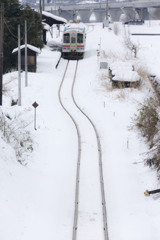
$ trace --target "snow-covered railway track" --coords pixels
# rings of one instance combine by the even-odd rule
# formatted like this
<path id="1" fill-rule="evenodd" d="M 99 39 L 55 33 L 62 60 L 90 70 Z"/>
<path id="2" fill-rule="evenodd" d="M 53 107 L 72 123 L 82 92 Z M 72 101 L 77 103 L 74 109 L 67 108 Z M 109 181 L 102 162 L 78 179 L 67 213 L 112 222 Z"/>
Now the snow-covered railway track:
<path id="1" fill-rule="evenodd" d="M 74 88 L 78 66 L 78 61 L 68 61 L 65 70 L 59 90 L 59 101 L 63 108 L 72 120 L 76 128 L 78 139 L 78 151 L 77 168 L 76 181 L 75 200 L 74 219 L 72 240 L 85 240 L 93 239 L 91 240 L 103 239 L 108 240 L 107 217 L 105 197 L 103 178 L 102 159 L 102 155 L 100 139 L 96 127 L 92 121 L 82 109 L 78 105 L 75 99 L 74 92 Z"/>
<path id="2" fill-rule="evenodd" d="M 87 25 L 86 33 L 88 33 L 86 34 L 90 33 L 94 31 L 94 25 Z"/>

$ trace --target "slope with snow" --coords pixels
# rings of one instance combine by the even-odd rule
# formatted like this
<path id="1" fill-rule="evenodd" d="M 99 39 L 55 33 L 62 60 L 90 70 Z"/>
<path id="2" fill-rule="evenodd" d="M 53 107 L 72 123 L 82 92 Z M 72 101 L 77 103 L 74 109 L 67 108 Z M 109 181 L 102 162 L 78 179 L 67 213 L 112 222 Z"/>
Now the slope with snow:
<path id="1" fill-rule="evenodd" d="M 8 114 L 12 118 L 22 119 L 26 124 L 26 128 L 31 134 L 33 141 L 33 152 L 29 153 L 24 166 L 19 164 L 16 160 L 15 152 L 12 145 L 6 142 L 2 132 L 0 142 L 1 146 L 0 157 L 1 161 L 0 176 L 0 204 L 1 208 L 0 223 L 1 228 L 0 239 L 7 240 L 13 239 L 20 240 L 32 240 L 55 239 L 60 240 L 72 238 L 76 170 L 77 150 L 77 139 L 75 127 L 60 105 L 58 97 L 58 92 L 65 65 L 64 59 L 56 70 L 55 67 L 60 55 L 46 47 L 38 57 L 38 73 L 29 73 L 29 86 L 24 88 L 24 73 L 22 73 L 22 107 L 10 106 L 11 100 L 17 98 L 17 71 L 4 75 L 5 90 L 3 99 L 4 105 L 1 109 L 6 119 Z M 160 236 L 159 224 L 160 218 L 160 202 L 158 194 L 147 198 L 143 194 L 145 190 L 159 188 L 159 184 L 155 172 L 143 165 L 143 155 L 147 150 L 147 146 L 138 134 L 136 129 L 132 128 L 132 119 L 137 112 L 138 106 L 147 97 L 153 94 L 148 83 L 144 82 L 139 89 L 112 89 L 108 76 L 107 70 L 100 70 L 99 65 L 100 61 L 114 62 L 117 58 L 123 60 L 128 56 L 121 36 L 117 36 L 106 28 L 103 29 L 101 24 L 95 24 L 87 34 L 87 43 L 85 57 L 79 64 L 78 72 L 75 85 L 75 96 L 78 103 L 94 122 L 100 134 L 103 156 L 104 181 L 107 207 L 109 239 L 120 240 L 158 240 Z M 152 39 L 145 39 L 146 46 L 140 49 L 136 64 L 149 65 L 154 62 L 154 68 L 158 69 L 160 61 L 156 51 L 159 41 L 152 43 Z M 37 131 L 34 130 L 34 110 L 32 105 L 35 100 L 38 104 L 37 113 Z M 87 209 L 81 209 L 82 216 L 81 223 L 83 223 L 83 217 L 87 216 Z M 92 213 L 91 220 L 99 221 L 96 214 Z M 88 193 L 84 193 L 83 199 L 89 200 Z M 100 46 L 101 56 L 97 57 L 97 50 Z M 88 239 L 83 231 L 82 239 Z M 96 227 L 92 235 L 97 236 Z M 135 62 L 133 58 L 127 61 Z M 98 199 L 92 199 L 93 204 Z"/>

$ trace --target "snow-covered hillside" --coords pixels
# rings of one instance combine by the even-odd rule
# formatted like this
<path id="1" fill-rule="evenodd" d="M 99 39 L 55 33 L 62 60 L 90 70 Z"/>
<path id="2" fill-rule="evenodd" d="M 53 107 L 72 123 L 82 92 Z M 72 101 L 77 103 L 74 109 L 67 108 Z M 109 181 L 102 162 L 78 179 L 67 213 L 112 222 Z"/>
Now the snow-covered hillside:
<path id="1" fill-rule="evenodd" d="M 0 218 L 0 239 L 5 240 L 38 240 L 51 239 L 64 240 L 72 238 L 76 170 L 77 148 L 77 140 L 75 127 L 60 105 L 58 97 L 58 92 L 63 74 L 66 61 L 62 59 L 57 70 L 55 66 L 60 56 L 59 52 L 52 51 L 46 46 L 38 57 L 38 66 L 37 73 L 28 73 L 29 86 L 25 87 L 25 80 L 24 73 L 22 73 L 22 106 L 11 106 L 12 100 L 16 101 L 18 90 L 18 72 L 12 72 L 4 75 L 4 85 L 3 106 L 0 114 L 1 118 L 0 153 L 0 207 L 1 211 Z M 133 126 L 133 119 L 139 106 L 146 98 L 154 95 L 149 82 L 143 81 L 139 88 L 113 89 L 108 76 L 108 71 L 100 68 L 100 62 L 105 61 L 109 64 L 118 60 L 130 62 L 137 68 L 146 69 L 150 73 L 155 72 L 157 79 L 160 79 L 159 67 L 160 63 L 160 53 L 159 43 L 160 37 L 132 36 L 132 40 L 140 46 L 136 60 L 124 43 L 124 33 L 144 31 L 148 32 L 159 31 L 159 22 L 151 22 L 141 26 L 126 26 L 126 32 L 123 25 L 119 25 L 118 36 L 113 30 L 103 29 L 101 24 L 88 25 L 86 51 L 84 59 L 80 61 L 75 86 L 75 96 L 78 103 L 94 122 L 99 132 L 102 146 L 102 154 L 108 222 L 109 240 L 159 240 L 160 236 L 159 224 L 160 220 L 160 201 L 159 194 L 146 198 L 143 193 L 147 189 L 152 190 L 160 187 L 155 172 L 144 165 L 143 159 L 148 147 Z M 82 211 L 86 221 L 94 222 L 99 221 L 99 213 L 94 213 L 94 219 L 88 216 L 87 210 Z M 34 110 L 32 104 L 36 101 L 39 105 L 37 109 L 37 130 L 34 129 Z M 84 231 L 78 239 L 88 240 Z M 97 239 L 96 227 L 93 234 L 95 240 Z M 54 41 L 59 41 L 54 32 Z M 48 41 L 53 40 L 48 35 Z M 101 52 L 97 57 L 97 50 Z"/>

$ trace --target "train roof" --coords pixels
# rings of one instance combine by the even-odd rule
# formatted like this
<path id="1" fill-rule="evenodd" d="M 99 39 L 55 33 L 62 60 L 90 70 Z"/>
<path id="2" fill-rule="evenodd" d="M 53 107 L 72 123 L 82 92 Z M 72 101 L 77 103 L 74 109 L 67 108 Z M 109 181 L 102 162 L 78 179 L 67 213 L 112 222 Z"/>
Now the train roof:
<path id="1" fill-rule="evenodd" d="M 79 24 L 75 23 L 69 23 L 65 25 L 64 32 L 73 31 L 78 31 L 84 33 L 85 31 L 85 25 L 82 23 L 77 23 Z"/>

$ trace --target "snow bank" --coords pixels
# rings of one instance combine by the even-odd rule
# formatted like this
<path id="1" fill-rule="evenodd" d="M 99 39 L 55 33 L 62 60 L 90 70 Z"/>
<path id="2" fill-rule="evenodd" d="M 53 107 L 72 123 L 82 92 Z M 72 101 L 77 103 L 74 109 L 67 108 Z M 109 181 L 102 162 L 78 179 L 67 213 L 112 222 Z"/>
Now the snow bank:
<path id="1" fill-rule="evenodd" d="M 61 107 L 58 98 L 58 91 L 66 64 L 62 58 L 59 67 L 55 69 L 56 62 L 59 58 L 60 53 L 51 51 L 46 46 L 37 58 L 38 65 L 36 73 L 29 73 L 29 84 L 26 88 L 24 82 L 25 76 L 22 72 L 22 107 L 9 106 L 12 98 L 17 99 L 18 83 L 18 72 L 9 73 L 4 76 L 4 93 L 3 98 L 5 114 L 7 106 L 12 117 L 14 108 L 17 113 L 17 118 L 22 114 L 24 120 L 31 124 L 26 127 L 33 132 L 33 138 L 38 143 L 34 153 L 27 158 L 28 164 L 25 168 L 16 162 L 15 150 L 0 138 L 1 149 L 0 154 L 1 163 L 0 172 L 0 204 L 1 208 L 0 221 L 0 239 L 4 240 L 17 239 L 23 240 L 34 239 L 42 240 L 46 239 L 51 240 L 55 239 L 60 240 L 71 239 L 72 235 L 75 189 L 75 183 L 77 152 L 77 139 L 75 127 Z M 100 59 L 96 54 L 96 50 L 101 38 L 101 49 L 107 53 L 112 52 L 107 59 L 114 63 L 116 55 L 120 59 L 125 57 L 125 49 L 120 43 L 120 39 L 112 33 L 102 28 L 102 24 L 96 24 L 90 27 L 87 36 L 85 57 L 79 64 L 75 87 L 75 98 L 78 103 L 94 122 L 99 133 L 102 147 L 103 169 L 108 221 L 109 238 L 116 240 L 160 240 L 160 200 L 158 195 L 147 198 L 143 194 L 146 189 L 151 190 L 159 187 L 155 172 L 143 165 L 143 154 L 147 151 L 147 147 L 143 139 L 138 136 L 137 131 L 128 129 L 132 124 L 133 115 L 137 113 L 138 106 L 148 97 L 152 96 L 152 91 L 145 82 L 140 89 L 112 89 L 106 70 L 102 71 L 98 68 Z M 153 39 L 141 39 L 141 43 L 145 43 L 145 47 L 140 50 L 139 59 L 145 66 L 152 65 L 160 66 L 159 39 L 153 44 Z M 81 208 L 82 217 L 79 222 L 83 223 L 88 221 L 90 225 L 94 224 L 102 218 L 97 210 L 90 214 L 87 209 Z M 38 104 L 37 113 L 37 132 L 33 124 L 34 112 L 32 105 L 35 100 Z M 95 201 L 88 203 L 90 192 L 88 191 L 81 197 L 86 199 L 87 204 L 93 205 Z M 81 232 L 79 239 L 88 240 L 85 232 Z M 92 156 L 87 153 L 84 160 L 92 162 Z M 83 186 L 87 186 L 86 182 L 88 175 L 82 178 Z M 95 227 L 92 240 L 97 239 L 97 232 Z M 90 149 L 93 155 L 95 151 L 94 145 L 90 144 Z M 88 143 L 84 141 L 82 145 L 88 149 Z M 93 174 L 93 170 L 91 166 L 88 170 Z M 84 130 L 83 135 L 88 134 Z"/>

